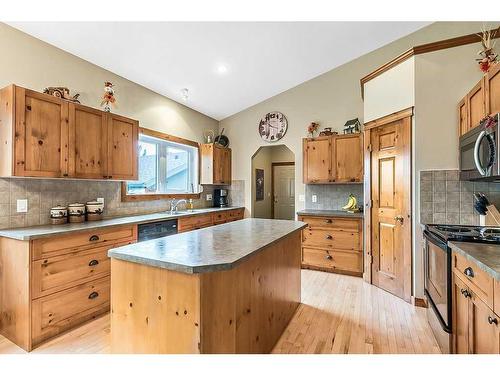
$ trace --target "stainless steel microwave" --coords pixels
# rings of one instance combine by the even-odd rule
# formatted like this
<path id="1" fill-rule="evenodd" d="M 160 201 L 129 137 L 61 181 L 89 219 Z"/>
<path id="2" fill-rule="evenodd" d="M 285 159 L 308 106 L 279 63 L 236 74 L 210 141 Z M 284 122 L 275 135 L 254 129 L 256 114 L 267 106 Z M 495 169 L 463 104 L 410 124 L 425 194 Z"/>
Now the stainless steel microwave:
<path id="1" fill-rule="evenodd" d="M 499 124 L 500 114 L 496 114 L 495 116 L 491 117 L 486 120 L 482 121 L 480 125 L 461 136 L 459 141 L 460 147 L 459 163 L 460 167 L 460 180 L 482 180 L 489 181 L 500 180 L 500 164 L 499 159 L 500 147 Z"/>

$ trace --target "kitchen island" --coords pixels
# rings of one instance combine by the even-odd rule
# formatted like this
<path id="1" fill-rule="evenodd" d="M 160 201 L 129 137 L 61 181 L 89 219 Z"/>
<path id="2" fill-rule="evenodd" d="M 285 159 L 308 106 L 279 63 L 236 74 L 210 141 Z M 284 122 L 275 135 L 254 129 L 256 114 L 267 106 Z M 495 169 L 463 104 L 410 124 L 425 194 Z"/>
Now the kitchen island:
<path id="1" fill-rule="evenodd" d="M 247 219 L 112 249 L 108 253 L 111 258 L 111 348 L 114 353 L 269 353 L 286 327 L 300 303 L 301 231 L 305 225 L 301 222 L 281 220 L 255 219 Z"/>

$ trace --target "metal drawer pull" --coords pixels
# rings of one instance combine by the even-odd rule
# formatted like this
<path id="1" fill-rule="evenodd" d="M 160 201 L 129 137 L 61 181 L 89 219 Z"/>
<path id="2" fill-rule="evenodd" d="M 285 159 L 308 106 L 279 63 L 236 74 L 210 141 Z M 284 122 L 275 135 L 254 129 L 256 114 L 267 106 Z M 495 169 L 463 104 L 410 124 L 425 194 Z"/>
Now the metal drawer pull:
<path id="1" fill-rule="evenodd" d="M 88 297 L 88 299 L 94 299 L 98 297 L 100 295 L 96 292 L 92 292 Z"/>
<path id="2" fill-rule="evenodd" d="M 460 292 L 461 290 L 461 294 L 463 294 L 466 298 L 470 298 L 471 296 L 470 292 L 466 289 L 461 289 Z"/>
<path id="3" fill-rule="evenodd" d="M 331 240 L 333 239 L 333 236 L 332 235 L 328 235 L 327 234 L 326 239 Z"/>
<path id="4" fill-rule="evenodd" d="M 331 219 L 327 219 L 326 221 L 325 219 L 325 223 L 330 224 L 332 223 L 332 220 Z"/>
<path id="5" fill-rule="evenodd" d="M 464 274 L 469 277 L 473 278 L 474 276 L 474 272 L 472 268 L 470 267 L 468 267 L 464 270 Z"/>
<path id="6" fill-rule="evenodd" d="M 495 317 L 492 318 L 491 316 L 488 316 L 488 322 L 489 324 L 493 324 L 498 325 L 498 319 Z"/>
<path id="7" fill-rule="evenodd" d="M 91 267 L 95 266 L 99 264 L 99 261 L 95 259 L 94 259 L 90 261 L 88 265 Z"/>
<path id="8" fill-rule="evenodd" d="M 331 260 L 334 258 L 330 255 L 327 255 L 326 258 L 327 260 Z"/>
<path id="9" fill-rule="evenodd" d="M 97 235 L 92 235 L 89 239 L 89 241 L 97 241 L 99 240 L 99 236 Z"/>

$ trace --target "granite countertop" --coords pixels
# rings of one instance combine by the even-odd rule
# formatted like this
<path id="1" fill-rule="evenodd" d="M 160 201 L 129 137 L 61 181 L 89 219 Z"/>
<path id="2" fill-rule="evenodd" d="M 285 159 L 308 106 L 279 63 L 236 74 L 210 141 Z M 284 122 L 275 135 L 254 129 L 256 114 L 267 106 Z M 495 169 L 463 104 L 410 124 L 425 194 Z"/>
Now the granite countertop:
<path id="1" fill-rule="evenodd" d="M 168 211 L 150 214 L 111 218 L 98 221 L 88 221 L 81 223 L 76 223 L 57 225 L 46 225 L 0 230 L 0 236 L 18 240 L 31 240 L 61 234 L 76 233 L 93 229 L 111 227 L 130 224 L 138 224 L 159 221 L 208 213 L 213 212 L 245 208 L 237 206 L 236 207 L 216 208 L 210 208 L 196 209 L 192 211 L 182 211 L 177 214 L 171 215 Z"/>
<path id="2" fill-rule="evenodd" d="M 133 244 L 109 250 L 108 257 L 186 273 L 204 273 L 231 269 L 249 257 L 286 236 L 305 227 L 305 223 L 299 221 L 262 219 L 253 219 L 249 218 L 215 226 Z"/>
<path id="3" fill-rule="evenodd" d="M 482 243 L 464 242 L 448 242 L 449 247 L 467 259 L 477 264 L 479 268 L 486 272 L 498 281 L 500 281 L 500 245 Z"/>
<path id="4" fill-rule="evenodd" d="M 346 217 L 363 218 L 363 212 L 350 213 L 346 211 L 336 210 L 323 210 L 309 209 L 305 209 L 296 213 L 299 215 L 317 216 L 340 217 Z"/>

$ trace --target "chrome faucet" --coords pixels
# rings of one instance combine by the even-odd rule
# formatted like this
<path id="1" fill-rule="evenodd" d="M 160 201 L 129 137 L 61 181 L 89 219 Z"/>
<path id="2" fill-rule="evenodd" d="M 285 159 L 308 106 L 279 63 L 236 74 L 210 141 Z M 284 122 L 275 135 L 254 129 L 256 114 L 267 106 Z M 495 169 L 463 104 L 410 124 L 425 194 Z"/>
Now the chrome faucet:
<path id="1" fill-rule="evenodd" d="M 172 199 L 170 209 L 170 214 L 173 214 L 178 211 L 178 205 L 183 202 L 183 203 L 187 204 L 187 200 L 185 199 L 181 199 L 177 201 L 174 200 L 176 199 Z"/>

